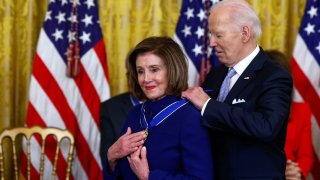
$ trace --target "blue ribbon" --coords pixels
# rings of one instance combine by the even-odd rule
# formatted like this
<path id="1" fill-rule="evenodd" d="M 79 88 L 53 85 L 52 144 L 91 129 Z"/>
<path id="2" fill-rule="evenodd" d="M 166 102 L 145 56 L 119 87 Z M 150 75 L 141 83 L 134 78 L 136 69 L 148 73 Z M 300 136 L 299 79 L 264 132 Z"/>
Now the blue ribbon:
<path id="1" fill-rule="evenodd" d="M 144 124 L 144 126 L 143 127 L 147 129 L 147 128 L 149 129 L 158 125 L 161 123 L 177 110 L 189 102 L 188 100 L 184 99 L 182 99 L 182 100 L 174 102 L 162 110 L 156 115 L 153 118 L 149 124 L 148 126 L 148 124 L 145 117 L 145 104 L 142 105 L 141 112 L 141 116 L 140 121 L 141 125 Z"/>
<path id="2" fill-rule="evenodd" d="M 136 98 L 134 96 L 130 95 L 130 99 L 134 107 L 135 106 L 141 104 L 141 101 L 140 101 Z"/>
<path id="3" fill-rule="evenodd" d="M 188 103 L 189 101 L 186 99 L 182 99 L 182 100 L 174 102 L 162 110 L 155 116 L 153 118 L 149 124 L 148 126 L 148 124 L 145 117 L 145 102 L 142 106 L 141 109 L 141 113 L 140 122 L 141 126 L 147 130 L 160 124 L 161 123 L 173 113 L 181 107 Z M 203 90 L 207 93 L 212 91 L 214 90 L 207 89 L 205 90 Z"/>

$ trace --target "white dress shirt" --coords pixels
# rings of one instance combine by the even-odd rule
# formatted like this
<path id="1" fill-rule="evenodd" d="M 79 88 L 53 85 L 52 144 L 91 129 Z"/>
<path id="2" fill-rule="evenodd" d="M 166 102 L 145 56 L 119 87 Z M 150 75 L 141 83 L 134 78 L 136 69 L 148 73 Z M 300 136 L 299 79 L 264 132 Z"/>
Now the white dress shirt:
<path id="1" fill-rule="evenodd" d="M 235 69 L 236 73 L 231 79 L 229 89 L 229 92 L 234 85 L 238 79 L 244 71 L 256 56 L 259 53 L 260 49 L 258 45 L 257 45 L 253 52 L 251 53 L 246 57 L 237 63 L 233 68 Z M 209 98 L 205 103 L 201 111 L 201 115 L 203 115 L 205 109 L 208 103 L 211 98 Z"/>

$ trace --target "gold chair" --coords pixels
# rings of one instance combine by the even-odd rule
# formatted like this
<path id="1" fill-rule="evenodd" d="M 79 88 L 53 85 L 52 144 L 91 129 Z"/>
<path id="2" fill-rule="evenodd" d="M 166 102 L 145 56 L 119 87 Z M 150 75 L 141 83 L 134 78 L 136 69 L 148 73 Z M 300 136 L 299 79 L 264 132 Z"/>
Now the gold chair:
<path id="1" fill-rule="evenodd" d="M 59 149 L 60 149 L 62 140 L 66 137 L 70 143 L 67 149 L 68 153 L 67 157 L 66 178 L 68 180 L 71 173 L 71 166 L 73 157 L 74 143 L 74 138 L 72 134 L 68 130 L 64 130 L 52 127 L 47 127 L 43 128 L 38 126 L 31 127 L 19 127 L 11 129 L 4 130 L 0 135 L 0 179 L 3 180 L 5 177 L 4 151 L 3 146 L 3 139 L 8 138 L 11 140 L 13 159 L 14 175 L 15 179 L 19 179 L 19 166 L 17 161 L 18 157 L 17 156 L 16 139 L 19 134 L 25 137 L 26 141 L 27 155 L 26 153 L 27 163 L 27 179 L 30 179 L 31 171 L 31 142 L 31 137 L 40 136 L 42 141 L 40 145 L 41 146 L 40 165 L 40 179 L 43 179 L 44 171 L 44 167 L 46 140 L 47 137 L 51 136 L 55 137 L 56 141 L 56 147 L 54 157 L 54 162 L 52 166 L 52 170 L 51 179 L 55 179 L 57 175 L 57 169 Z"/>

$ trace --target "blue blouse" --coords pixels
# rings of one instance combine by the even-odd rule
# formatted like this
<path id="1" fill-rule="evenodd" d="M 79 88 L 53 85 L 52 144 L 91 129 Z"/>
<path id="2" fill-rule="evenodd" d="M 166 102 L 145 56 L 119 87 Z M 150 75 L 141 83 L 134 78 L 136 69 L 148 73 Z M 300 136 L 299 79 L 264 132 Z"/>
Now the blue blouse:
<path id="1" fill-rule="evenodd" d="M 147 156 L 150 172 L 149 179 L 204 179 L 213 180 L 213 164 L 211 152 L 211 146 L 208 133 L 201 125 L 201 114 L 192 104 L 188 103 L 187 104 L 178 109 L 158 125 L 148 129 L 148 136 L 144 144 L 147 150 Z M 173 96 L 167 96 L 157 101 L 145 101 L 145 114 L 146 120 L 149 124 L 153 117 L 170 104 L 181 99 Z M 131 126 L 132 132 L 137 132 L 145 129 L 145 126 L 140 121 L 142 105 L 136 105 L 128 114 L 127 119 L 122 131 L 123 135 L 127 128 Z M 124 179 L 138 179 L 132 171 L 128 162 L 127 158 L 122 158 L 117 164 L 114 176 L 123 178 Z"/>

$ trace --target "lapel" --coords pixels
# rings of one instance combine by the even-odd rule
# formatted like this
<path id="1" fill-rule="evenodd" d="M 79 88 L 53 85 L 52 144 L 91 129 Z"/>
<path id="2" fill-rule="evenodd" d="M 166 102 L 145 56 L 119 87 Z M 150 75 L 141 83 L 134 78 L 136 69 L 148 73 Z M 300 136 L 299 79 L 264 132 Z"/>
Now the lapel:
<path id="1" fill-rule="evenodd" d="M 228 70 L 228 68 L 222 64 L 217 67 L 216 68 L 214 71 L 210 71 L 211 74 L 208 74 L 207 78 L 203 87 L 206 89 L 210 90 L 214 90 L 208 93 L 211 98 L 216 99 L 219 93 L 220 89 L 221 86 L 224 79 L 227 74 Z"/>
<path id="2" fill-rule="evenodd" d="M 248 84 L 253 82 L 256 76 L 256 72 L 260 70 L 263 66 L 265 62 L 268 58 L 267 56 L 262 49 L 261 47 L 260 50 L 256 57 L 255 57 L 245 70 L 238 79 L 228 94 L 226 98 L 225 102 L 230 103 L 231 103 L 234 98 L 238 98 L 239 95 Z"/>

